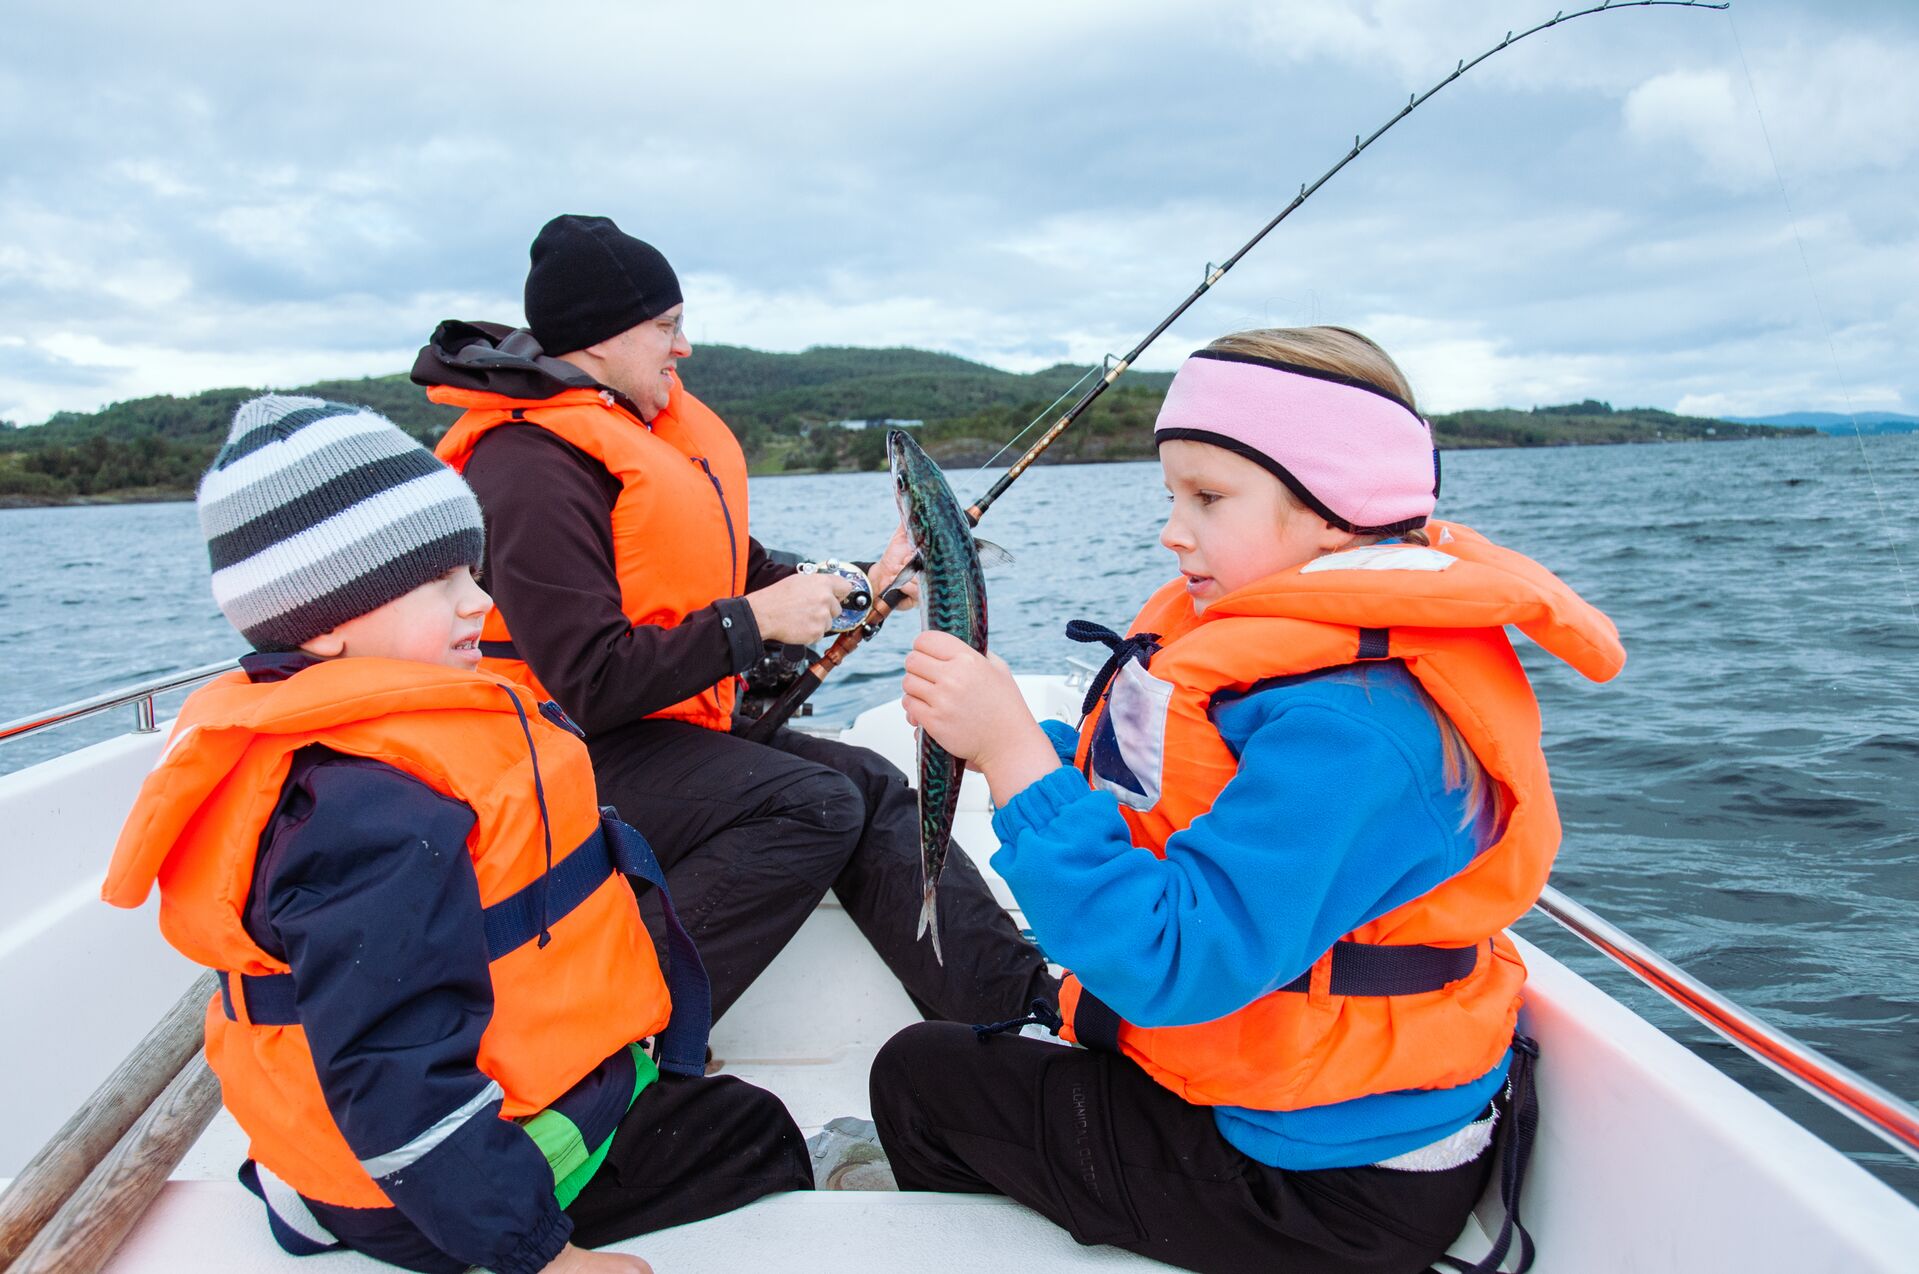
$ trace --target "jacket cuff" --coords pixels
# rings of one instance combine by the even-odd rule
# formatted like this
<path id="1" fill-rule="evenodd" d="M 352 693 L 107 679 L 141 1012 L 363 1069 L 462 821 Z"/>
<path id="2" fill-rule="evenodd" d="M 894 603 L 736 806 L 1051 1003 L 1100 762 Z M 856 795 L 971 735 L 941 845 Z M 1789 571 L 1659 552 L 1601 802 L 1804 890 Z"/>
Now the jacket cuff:
<path id="1" fill-rule="evenodd" d="M 742 597 L 721 598 L 712 604 L 719 617 L 721 629 L 728 642 L 732 674 L 745 673 L 764 655 L 764 645 L 750 604 Z"/>
<path id="2" fill-rule="evenodd" d="M 545 1200 L 545 1212 L 539 1224 L 496 1268 L 496 1274 L 537 1274 L 555 1259 L 570 1239 L 574 1226 L 572 1219 L 559 1207 L 556 1200 L 549 1196 Z"/>
<path id="3" fill-rule="evenodd" d="M 1065 721 L 1056 719 L 1049 719 L 1038 723 L 1062 764 L 1071 764 L 1078 750 L 1079 730 Z"/>
<path id="4" fill-rule="evenodd" d="M 1002 845 L 1012 844 L 1022 833 L 1047 827 L 1070 805 L 1094 795 L 1082 774 L 1071 765 L 1062 765 L 1020 791 L 994 814 L 993 827 Z"/>

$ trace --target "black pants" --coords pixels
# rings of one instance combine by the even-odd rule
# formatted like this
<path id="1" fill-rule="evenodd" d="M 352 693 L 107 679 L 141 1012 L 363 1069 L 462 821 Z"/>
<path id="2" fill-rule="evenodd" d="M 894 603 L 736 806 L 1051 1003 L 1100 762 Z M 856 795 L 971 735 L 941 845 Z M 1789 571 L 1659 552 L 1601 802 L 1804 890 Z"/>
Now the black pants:
<path id="1" fill-rule="evenodd" d="M 663 1074 L 641 1093 L 620 1121 L 601 1167 L 566 1211 L 575 1223 L 571 1241 L 580 1246 L 596 1247 L 660 1229 L 720 1215 L 772 1193 L 813 1188 L 810 1159 L 802 1134 L 777 1096 L 730 1076 L 690 1077 Z M 427 1274 L 459 1274 L 470 1266 L 439 1249 L 398 1209 L 335 1208 L 309 1202 L 321 1220 L 347 1240 L 350 1247 L 383 1262 Z"/>
<path id="2" fill-rule="evenodd" d="M 1110 1244 L 1193 1270 L 1382 1273 L 1423 1271 L 1457 1239 L 1496 1159 L 1490 1150 L 1464 1166 L 1436 1172 L 1406 1172 L 1368 1167 L 1304 1172 L 1272 1168 L 1242 1155 L 1219 1134 L 1211 1109 L 1186 1103 L 1124 1057 L 1005 1035 L 979 1040 L 966 1026 L 924 1022 L 898 1033 L 880 1052 L 870 1077 L 873 1118 L 901 1190 L 1002 1193 L 1042 1213 L 1084 1244 Z"/>
<path id="3" fill-rule="evenodd" d="M 803 1136 L 777 1097 L 731 1076 L 691 1077 L 662 1074 L 637 1100 L 619 1125 L 608 1153 L 599 1170 L 566 1211 L 576 1224 L 572 1242 L 595 1248 L 637 1235 L 722 1214 L 771 1193 L 812 1189 L 810 1161 Z"/>
<path id="4" fill-rule="evenodd" d="M 1035 996 L 1053 998 L 1056 985 L 1037 950 L 1022 938 L 964 852 L 948 853 L 937 896 L 945 965 L 936 962 L 930 942 L 914 938 L 922 898 L 917 797 L 900 771 L 869 750 L 782 729 L 768 746 L 681 722 L 647 720 L 595 738 L 590 745 L 601 799 L 646 836 L 662 863 L 678 913 L 694 937 L 711 980 L 716 1021 L 786 945 L 829 888 L 925 1016 L 972 1023 L 1019 1016 Z M 657 944 L 662 933 L 657 896 L 649 889 L 641 908 Z"/>

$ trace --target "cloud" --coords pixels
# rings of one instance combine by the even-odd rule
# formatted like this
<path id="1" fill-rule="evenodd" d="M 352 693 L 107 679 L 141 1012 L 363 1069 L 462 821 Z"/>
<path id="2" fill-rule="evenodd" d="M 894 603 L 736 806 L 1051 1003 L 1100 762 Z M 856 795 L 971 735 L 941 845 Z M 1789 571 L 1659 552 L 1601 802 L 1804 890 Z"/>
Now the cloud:
<path id="1" fill-rule="evenodd" d="M 1494 50 L 1511 34 L 1516 48 L 1496 51 L 1472 72 L 1471 85 L 1529 92 L 1578 90 L 1621 93 L 1633 82 L 1631 68 L 1670 56 L 1670 48 L 1718 40 L 1720 18 L 1709 10 L 1691 14 L 1621 4 L 1617 13 L 1596 13 L 1534 31 L 1554 15 L 1535 0 L 1482 0 L 1466 9 L 1419 0 L 1351 0 L 1347 3 L 1263 5 L 1239 10 L 1245 32 L 1261 54 L 1284 64 L 1305 65 L 1325 60 L 1382 73 L 1404 81 L 1409 92 L 1430 87 L 1458 65 Z"/>
<path id="2" fill-rule="evenodd" d="M 518 6 L 474 0 L 451 22 L 350 0 L 325 9 L 182 3 L 114 8 L 111 22 L 53 2 L 14 6 L 0 80 L 0 416 L 23 420 L 148 393 L 398 370 L 441 317 L 516 319 L 527 241 L 557 211 L 605 211 L 666 249 L 687 283 L 694 338 L 792 350 L 819 343 L 918 344 L 1021 369 L 1122 353 L 1298 189 L 1455 61 L 1540 18 L 1536 0 L 1486 0 L 1470 9 L 1404 0 L 1325 4 L 988 1 L 959 9 L 858 4 L 682 6 L 581 2 L 533 23 Z M 1429 402 L 1460 406 L 1594 396 L 1658 405 L 1711 394 L 1833 396 L 1842 384 L 1885 386 L 1919 404 L 1907 350 L 1919 336 L 1919 211 L 1913 206 L 1919 18 L 1908 5 L 1861 0 L 1844 8 L 1782 2 L 1741 10 L 1738 27 L 1786 175 L 1795 218 L 1781 206 L 1725 15 L 1642 8 L 1567 24 L 1490 60 L 1342 172 L 1160 340 L 1141 365 L 1164 368 L 1223 329 L 1294 322 L 1378 323 L 1402 343 Z M 1838 352 L 1814 359 L 1829 322 Z"/>
<path id="3" fill-rule="evenodd" d="M 1919 87 L 1910 70 L 1919 57 L 1919 42 L 1844 37 L 1811 49 L 1801 46 L 1755 52 L 1749 82 L 1742 66 L 1671 70 L 1652 77 L 1629 93 L 1622 112 L 1628 132 L 1649 146 L 1672 144 L 1684 147 L 1703 162 L 1710 178 L 1731 189 L 1747 189 L 1786 177 L 1828 176 L 1868 169 L 1895 171 L 1919 155 Z"/>
<path id="4" fill-rule="evenodd" d="M 1422 411 L 1434 414 L 1499 403 L 1532 405 L 1574 401 L 1610 392 L 1608 374 L 1619 360 L 1598 355 L 1559 353 L 1516 353 L 1504 339 L 1481 331 L 1480 325 L 1395 314 L 1369 315 L 1360 326 L 1392 352 L 1413 386 Z"/>

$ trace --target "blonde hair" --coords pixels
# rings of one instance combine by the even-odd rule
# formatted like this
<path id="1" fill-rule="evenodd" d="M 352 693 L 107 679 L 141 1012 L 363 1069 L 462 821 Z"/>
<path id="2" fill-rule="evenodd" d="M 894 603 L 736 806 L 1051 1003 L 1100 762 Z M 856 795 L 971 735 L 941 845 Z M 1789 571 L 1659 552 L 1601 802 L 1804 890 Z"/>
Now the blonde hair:
<path id="1" fill-rule="evenodd" d="M 1225 335 L 1208 344 L 1207 349 L 1244 354 L 1336 373 L 1382 390 L 1402 400 L 1413 412 L 1418 410 L 1409 381 L 1393 359 L 1371 339 L 1351 329 L 1330 325 L 1298 328 L 1253 329 Z"/>
<path id="2" fill-rule="evenodd" d="M 1418 412 L 1412 388 L 1403 371 L 1383 348 L 1361 333 L 1339 326 L 1324 325 L 1311 327 L 1255 329 L 1228 334 L 1209 343 L 1208 349 L 1249 355 L 1342 375 L 1387 392 Z M 1465 811 L 1459 826 L 1462 830 L 1476 818 L 1490 785 L 1495 822 L 1504 818 L 1507 797 L 1502 786 L 1490 783 L 1483 767 L 1452 721 L 1416 680 L 1415 689 L 1438 727 L 1444 784 L 1448 792 L 1465 787 Z M 1424 529 L 1399 533 L 1398 538 L 1422 545 L 1431 543 Z M 1293 507 L 1304 510 L 1305 504 L 1281 483 L 1281 495 Z M 1385 536 L 1355 536 L 1356 543 L 1374 543 Z"/>

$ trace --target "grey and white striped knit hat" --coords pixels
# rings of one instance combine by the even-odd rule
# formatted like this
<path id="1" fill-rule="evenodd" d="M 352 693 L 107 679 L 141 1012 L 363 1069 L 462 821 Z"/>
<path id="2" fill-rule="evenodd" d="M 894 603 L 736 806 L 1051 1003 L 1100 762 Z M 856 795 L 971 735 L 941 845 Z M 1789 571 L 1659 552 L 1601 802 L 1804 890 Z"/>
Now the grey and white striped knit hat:
<path id="1" fill-rule="evenodd" d="M 288 651 L 463 565 L 478 570 L 484 543 L 483 514 L 463 478 L 385 418 L 369 409 L 312 398 L 266 395 L 240 405 L 225 444 L 198 486 L 198 513 L 211 560 L 213 596 L 224 614 L 256 649 Z"/>

